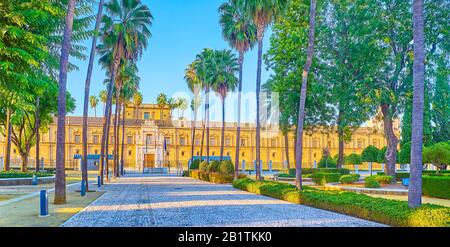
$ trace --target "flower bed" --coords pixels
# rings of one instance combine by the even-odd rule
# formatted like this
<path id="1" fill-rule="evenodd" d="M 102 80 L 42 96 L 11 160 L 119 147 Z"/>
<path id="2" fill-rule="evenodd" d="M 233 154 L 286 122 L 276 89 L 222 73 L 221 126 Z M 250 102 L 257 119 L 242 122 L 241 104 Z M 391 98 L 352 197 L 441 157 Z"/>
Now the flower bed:
<path id="1" fill-rule="evenodd" d="M 254 193 L 272 197 L 291 202 L 305 205 L 332 211 L 393 226 L 450 226 L 450 208 L 436 205 L 426 204 L 417 209 L 412 209 L 408 207 L 408 203 L 404 201 L 392 200 L 381 198 L 376 198 L 361 194 L 332 190 L 321 190 L 305 187 L 303 191 L 299 191 L 292 185 L 284 183 L 265 181 L 257 181 L 249 179 L 240 179 L 233 182 L 233 187 L 243 190 Z"/>

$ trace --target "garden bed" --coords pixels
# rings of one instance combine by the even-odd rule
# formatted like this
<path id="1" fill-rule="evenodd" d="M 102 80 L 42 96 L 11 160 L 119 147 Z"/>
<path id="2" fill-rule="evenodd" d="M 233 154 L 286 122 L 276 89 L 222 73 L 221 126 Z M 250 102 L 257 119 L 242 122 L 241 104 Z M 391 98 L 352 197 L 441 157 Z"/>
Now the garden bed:
<path id="1" fill-rule="evenodd" d="M 38 184 L 45 184 L 54 183 L 55 181 L 55 175 L 51 173 L 46 173 L 40 172 L 36 173 L 26 172 L 21 172 L 11 171 L 9 172 L 0 172 L 0 186 L 6 186 L 27 185 L 32 185 L 33 175 L 37 175 Z"/>

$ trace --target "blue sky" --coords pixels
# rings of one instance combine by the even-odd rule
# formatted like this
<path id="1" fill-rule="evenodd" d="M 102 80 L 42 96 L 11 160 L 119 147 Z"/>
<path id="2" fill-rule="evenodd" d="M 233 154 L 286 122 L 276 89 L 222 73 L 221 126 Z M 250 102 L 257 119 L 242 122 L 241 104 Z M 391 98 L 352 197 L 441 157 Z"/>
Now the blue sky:
<path id="1" fill-rule="evenodd" d="M 139 63 L 140 89 L 144 98 L 144 103 L 154 103 L 158 94 L 162 92 L 169 96 L 173 96 L 182 92 L 188 92 L 184 78 L 184 71 L 187 65 L 193 61 L 195 57 L 203 48 L 224 49 L 229 49 L 228 44 L 223 40 L 219 23 L 218 7 L 226 0 L 143 0 L 142 2 L 148 5 L 154 17 L 154 21 L 151 29 L 152 35 L 148 47 Z M 67 87 L 69 91 L 76 100 L 76 110 L 69 115 L 81 116 L 84 93 L 84 85 L 87 67 L 87 61 L 77 61 L 71 58 L 80 68 L 80 70 L 69 74 Z M 257 47 L 246 54 L 244 67 L 243 86 L 243 92 L 254 92 L 255 88 L 256 77 Z M 99 91 L 105 88 L 103 82 L 105 75 L 98 64 L 98 57 L 96 57 L 92 79 L 91 95 L 98 95 Z M 264 52 L 269 47 L 270 31 L 265 35 Z M 263 84 L 268 78 L 270 73 L 263 68 L 262 77 Z M 212 120 L 219 120 L 220 114 L 212 114 Z M 97 108 L 97 115 L 101 115 L 102 106 Z M 86 40 L 86 46 L 90 48 L 90 40 Z M 94 111 L 90 108 L 90 115 L 94 115 Z M 188 111 L 185 116 L 189 117 Z"/>

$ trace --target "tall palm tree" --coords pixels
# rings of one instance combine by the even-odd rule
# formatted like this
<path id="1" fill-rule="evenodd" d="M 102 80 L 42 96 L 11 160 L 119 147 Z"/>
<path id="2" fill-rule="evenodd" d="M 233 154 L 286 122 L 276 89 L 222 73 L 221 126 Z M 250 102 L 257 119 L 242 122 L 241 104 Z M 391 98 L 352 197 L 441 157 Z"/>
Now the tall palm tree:
<path id="1" fill-rule="evenodd" d="M 284 13 L 288 4 L 289 0 L 254 0 L 252 1 L 244 1 L 244 5 L 245 11 L 252 19 L 257 28 L 258 56 L 257 67 L 256 90 L 256 161 L 256 179 L 259 180 L 261 179 L 260 162 L 260 131 L 261 127 L 260 122 L 260 102 L 261 80 L 262 57 L 263 43 L 264 34 L 266 29 L 273 21 Z"/>
<path id="2" fill-rule="evenodd" d="M 191 109 L 193 113 L 193 118 L 191 126 L 192 131 L 191 135 L 191 162 L 193 162 L 194 152 L 195 133 L 196 127 L 197 116 L 197 112 L 201 102 L 199 95 L 201 91 L 202 83 L 200 79 L 199 79 L 195 69 L 195 60 L 193 63 L 189 64 L 185 71 L 185 77 L 184 77 L 187 83 L 188 87 L 193 94 L 193 98 L 191 102 Z M 189 171 L 190 167 L 188 167 Z"/>
<path id="3" fill-rule="evenodd" d="M 111 48 L 102 54 L 112 61 L 111 66 L 109 69 L 110 79 L 107 89 L 107 99 L 105 113 L 105 120 L 103 124 L 102 146 L 101 151 L 101 157 L 105 157 L 105 150 L 106 138 L 110 132 L 106 125 L 110 119 L 110 106 L 112 102 L 113 90 L 117 72 L 122 59 L 134 61 L 141 57 L 143 50 L 147 47 L 148 39 L 152 36 L 149 29 L 152 23 L 153 17 L 147 6 L 143 4 L 138 0 L 112 0 L 105 6 L 107 15 L 103 16 L 102 21 L 102 46 Z M 100 169 L 104 165 L 100 161 Z M 103 172 L 100 172 L 100 176 L 103 177 Z"/>
<path id="4" fill-rule="evenodd" d="M 133 96 L 133 102 L 136 108 L 135 117 L 136 119 L 139 118 L 139 109 L 143 102 L 143 97 L 141 93 L 140 92 L 136 92 Z"/>
<path id="5" fill-rule="evenodd" d="M 222 108 L 222 123 L 221 138 L 220 161 L 224 160 L 223 159 L 224 146 L 224 142 L 225 134 L 224 136 L 225 128 L 225 100 L 229 91 L 234 91 L 237 85 L 238 81 L 235 75 L 239 70 L 239 65 L 238 60 L 233 53 L 229 50 L 224 50 L 215 52 L 216 68 L 215 75 L 216 73 L 215 79 L 212 84 L 213 89 L 219 96 L 221 100 Z"/>
<path id="6" fill-rule="evenodd" d="M 413 26 L 414 48 L 413 80 L 414 89 L 413 96 L 412 124 L 411 153 L 410 162 L 411 160 L 411 182 L 409 187 L 408 202 L 409 207 L 416 208 L 421 205 L 422 187 L 422 156 L 423 134 L 424 96 L 425 53 L 424 36 L 424 11 L 423 0 L 413 0 Z"/>
<path id="7" fill-rule="evenodd" d="M 307 57 L 302 76 L 302 81 L 300 97 L 297 130 L 296 149 L 295 153 L 296 159 L 296 187 L 301 190 L 302 188 L 302 175 L 301 171 L 302 167 L 302 151 L 303 135 L 305 112 L 305 105 L 307 90 L 308 75 L 311 67 L 314 54 L 315 27 L 316 13 L 316 0 L 310 0 L 310 10 L 309 31 L 308 38 Z"/>
<path id="8" fill-rule="evenodd" d="M 103 113 L 105 112 L 105 108 L 107 99 L 107 94 L 106 90 L 102 90 L 99 92 L 99 96 L 98 96 L 100 100 L 101 103 L 102 101 L 102 107 L 103 107 L 102 111 Z"/>
<path id="9" fill-rule="evenodd" d="M 66 192 L 65 169 L 65 126 L 66 104 L 66 92 L 67 76 L 68 64 L 71 41 L 76 0 L 69 0 L 65 24 L 61 53 L 59 74 L 58 107 L 57 129 L 56 160 L 55 190 L 54 200 L 54 204 L 66 204 Z"/>
<path id="10" fill-rule="evenodd" d="M 85 84 L 84 101 L 83 118 L 82 141 L 82 180 L 85 181 L 86 190 L 88 190 L 87 157 L 88 153 L 87 149 L 88 135 L 87 131 L 88 127 L 88 120 L 89 100 L 90 88 L 93 66 L 96 51 L 97 33 L 98 32 L 102 15 L 104 0 L 100 0 L 99 3 L 98 10 L 95 23 L 94 34 L 92 38 L 91 50 L 90 55 L 87 72 Z M 93 101 L 90 101 L 92 106 Z M 96 109 L 95 111 L 95 117 L 96 115 Z"/>
<path id="11" fill-rule="evenodd" d="M 161 120 L 163 118 L 163 114 L 162 112 L 163 108 L 167 106 L 168 104 L 168 99 L 166 94 L 162 93 L 160 93 L 157 97 L 157 104 L 160 109 L 160 116 Z"/>
<path id="12" fill-rule="evenodd" d="M 99 101 L 97 97 L 93 95 L 91 95 L 89 99 L 90 106 L 93 110 L 94 108 L 94 115 L 96 118 L 96 108 L 98 104 Z"/>
<path id="13" fill-rule="evenodd" d="M 240 0 L 231 0 L 227 3 L 225 3 L 220 6 L 219 11 L 221 13 L 220 22 L 222 29 L 222 33 L 225 40 L 228 41 L 229 45 L 239 52 L 239 75 L 238 98 L 237 126 L 235 158 L 235 177 L 237 177 L 239 170 L 240 137 L 241 107 L 242 85 L 243 65 L 245 53 L 251 49 L 256 43 L 256 26 L 245 12 L 244 6 L 244 2 Z"/>
<path id="14" fill-rule="evenodd" d="M 202 83 L 205 93 L 205 111 L 206 141 L 207 139 L 206 148 L 206 152 L 207 160 L 209 163 L 210 145 L 210 141 L 209 134 L 210 130 L 209 123 L 210 118 L 209 117 L 210 113 L 209 108 L 209 96 L 214 75 L 213 73 L 214 63 L 214 51 L 211 49 L 204 49 L 201 53 L 197 55 L 196 60 L 195 66 L 196 72 Z"/>

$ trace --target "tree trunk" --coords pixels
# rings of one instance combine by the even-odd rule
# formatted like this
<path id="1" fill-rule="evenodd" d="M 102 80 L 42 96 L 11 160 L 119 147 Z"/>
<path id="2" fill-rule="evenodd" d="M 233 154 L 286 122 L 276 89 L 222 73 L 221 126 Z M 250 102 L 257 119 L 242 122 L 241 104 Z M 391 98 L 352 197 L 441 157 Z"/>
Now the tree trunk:
<path id="1" fill-rule="evenodd" d="M 285 134 L 284 135 L 285 151 L 286 158 L 287 164 L 287 169 L 290 169 L 290 165 L 289 148 L 289 137 L 288 139 L 289 132 Z"/>
<path id="2" fill-rule="evenodd" d="M 117 124 L 117 129 L 115 139 L 115 143 L 116 151 L 115 156 L 117 165 L 116 172 L 116 177 L 120 177 L 121 172 L 120 171 L 119 155 L 120 153 L 120 141 L 119 143 L 120 137 L 120 127 L 121 111 L 121 104 L 123 104 L 119 101 L 118 107 Z"/>
<path id="3" fill-rule="evenodd" d="M 345 164 L 344 153 L 345 144 L 344 135 L 344 131 L 342 127 L 341 126 L 342 116 L 342 112 L 343 111 L 339 110 L 338 119 L 337 117 L 338 133 L 338 154 L 337 167 L 338 169 L 343 168 L 344 162 Z"/>
<path id="4" fill-rule="evenodd" d="M 28 153 L 23 153 L 25 154 L 21 154 L 22 161 L 21 170 L 23 172 L 27 172 L 28 170 Z"/>
<path id="5" fill-rule="evenodd" d="M 260 128 L 261 130 L 260 121 L 260 102 L 261 80 L 262 57 L 263 49 L 264 27 L 258 26 L 257 30 L 258 48 L 257 72 L 256 87 L 256 171 L 255 169 L 256 180 L 261 180 L 261 172 L 260 144 Z"/>
<path id="6" fill-rule="evenodd" d="M 206 116 L 206 150 L 207 162 L 209 162 L 210 148 L 210 134 L 209 117 L 209 94 L 210 90 L 209 87 L 207 87 L 206 92 L 206 100 L 205 104 Z"/>
<path id="7" fill-rule="evenodd" d="M 11 111 L 10 107 L 7 107 L 7 117 L 6 124 L 7 128 L 6 135 L 6 142 L 5 161 L 4 171 L 9 171 L 10 169 L 11 151 L 11 134 L 12 130 L 11 115 Z"/>
<path id="8" fill-rule="evenodd" d="M 194 154 L 194 148 L 195 136 L 196 126 L 197 112 L 194 104 L 194 108 L 193 111 L 194 117 L 192 123 L 192 130 L 191 147 L 191 164 L 193 163 L 194 159 L 193 160 Z M 188 165 L 188 172 L 190 168 Z"/>
<path id="9" fill-rule="evenodd" d="M 110 121 L 107 122 L 107 130 L 108 130 L 106 134 L 106 143 L 105 147 L 106 159 L 106 176 L 108 183 L 109 181 L 109 146 L 109 140 L 110 142 L 109 136 L 109 132 L 111 125 L 112 106 L 112 104 L 111 103 L 109 106 L 109 117 Z"/>
<path id="10" fill-rule="evenodd" d="M 202 126 L 202 132 L 201 139 L 200 156 L 200 162 L 204 161 L 203 160 L 203 154 L 204 140 L 206 125 L 205 126 L 206 114 L 206 110 L 203 117 Z"/>
<path id="11" fill-rule="evenodd" d="M 243 72 L 244 52 L 240 51 L 239 54 L 239 76 L 238 95 L 238 99 L 237 120 L 237 129 L 236 138 L 235 165 L 235 178 L 237 178 L 239 173 L 240 153 L 240 146 L 241 118 L 241 114 L 242 88 Z"/>
<path id="12" fill-rule="evenodd" d="M 413 95 L 412 127 L 411 155 L 410 158 L 411 163 L 410 176 L 411 179 L 409 188 L 408 199 L 408 206 L 415 209 L 421 205 L 422 187 L 422 152 L 423 132 L 424 98 L 424 78 L 425 64 L 424 27 L 423 0 L 413 0 L 413 25 L 414 47 L 413 83 L 414 88 Z"/>
<path id="13" fill-rule="evenodd" d="M 117 94 L 116 95 L 116 102 L 114 119 L 113 130 L 114 137 L 112 141 L 113 141 L 113 151 L 114 149 L 113 158 L 113 171 L 114 177 L 117 177 L 118 170 L 117 169 L 118 166 L 117 161 L 118 163 L 117 155 L 118 153 L 117 146 L 118 126 L 118 122 L 119 116 L 118 118 L 119 110 L 119 104 Z"/>
<path id="14" fill-rule="evenodd" d="M 297 139 L 296 146 L 297 146 L 296 153 L 296 187 L 301 190 L 302 188 L 302 152 L 303 136 L 303 132 L 305 112 L 305 104 L 307 93 L 307 88 L 308 76 L 312 63 L 314 52 L 315 27 L 316 7 L 316 0 L 310 0 L 310 10 L 309 31 L 308 40 L 307 57 L 305 65 L 302 76 L 302 82 L 300 98 L 299 106 Z"/>
<path id="15" fill-rule="evenodd" d="M 40 131 L 39 133 L 40 125 L 39 106 L 39 95 L 36 100 L 36 104 L 35 121 L 35 126 L 36 140 L 35 165 L 35 171 L 38 172 L 40 171 L 40 163 L 39 159 L 40 153 Z"/>
<path id="16" fill-rule="evenodd" d="M 56 159 L 55 191 L 54 204 L 66 204 L 66 192 L 65 169 L 65 126 L 66 104 L 66 95 L 67 73 L 71 39 L 76 0 L 69 0 L 67 14 L 65 24 L 61 54 L 60 61 L 59 77 L 58 108 L 57 130 Z"/>
<path id="17" fill-rule="evenodd" d="M 84 97 L 83 118 L 82 141 L 82 180 L 85 181 L 86 191 L 90 190 L 89 189 L 88 180 L 88 168 L 87 170 L 88 162 L 87 158 L 88 154 L 88 126 L 87 128 L 88 122 L 88 117 L 89 99 L 91 79 L 93 67 L 94 60 L 96 52 L 97 34 L 102 16 L 102 12 L 104 0 L 100 0 L 97 13 L 94 31 L 95 33 L 92 39 L 91 49 L 86 78 L 85 85 Z M 96 105 L 94 108 L 94 113 L 96 118 Z"/>
<path id="18" fill-rule="evenodd" d="M 120 62 L 120 56 L 118 52 L 117 51 L 114 57 L 115 57 L 114 63 L 112 67 L 111 76 L 110 80 L 108 84 L 107 100 L 105 108 L 105 112 L 104 117 L 105 115 L 103 126 L 103 130 L 101 147 L 101 151 L 100 174 L 102 183 L 103 185 L 103 174 L 102 170 L 104 165 L 105 157 L 105 151 L 107 148 L 106 144 L 109 133 L 109 124 L 111 116 L 111 109 L 113 92 L 117 69 Z M 121 37 L 119 36 L 118 40 L 116 45 L 118 45 L 122 42 L 120 42 Z M 106 159 L 106 166 L 108 162 L 107 156 Z"/>
<path id="19" fill-rule="evenodd" d="M 122 138 L 121 147 L 122 145 L 121 152 L 121 160 L 120 162 L 121 166 L 120 173 L 122 177 L 124 174 L 124 149 L 125 131 L 125 113 L 126 107 L 124 102 L 122 105 Z"/>
<path id="20" fill-rule="evenodd" d="M 393 125 L 393 121 L 390 113 L 389 112 L 389 108 L 390 106 L 386 104 L 382 104 L 384 105 L 381 105 L 381 110 L 383 115 L 383 119 L 385 136 L 387 140 L 387 148 L 385 156 L 386 160 L 386 175 L 394 177 L 393 181 L 395 181 L 395 168 L 397 157 L 397 151 L 398 139 L 394 132 Z"/>

